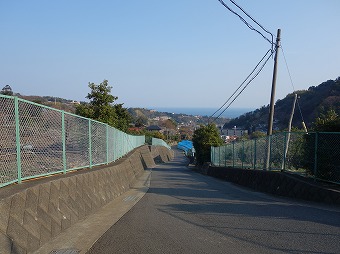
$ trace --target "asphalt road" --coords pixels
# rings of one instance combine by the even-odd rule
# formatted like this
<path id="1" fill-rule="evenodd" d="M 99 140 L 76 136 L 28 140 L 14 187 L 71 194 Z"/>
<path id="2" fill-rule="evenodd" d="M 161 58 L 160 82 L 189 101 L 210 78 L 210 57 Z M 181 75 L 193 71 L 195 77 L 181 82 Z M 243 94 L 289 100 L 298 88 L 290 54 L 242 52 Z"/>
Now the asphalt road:
<path id="1" fill-rule="evenodd" d="M 186 159 L 177 150 L 175 160 L 170 163 L 160 165 L 153 169 L 150 188 L 147 194 L 126 214 L 101 237 L 87 254 L 116 253 L 225 253 L 340 253 L 340 208 L 272 196 L 242 188 L 230 183 L 196 173 L 186 167 Z"/>

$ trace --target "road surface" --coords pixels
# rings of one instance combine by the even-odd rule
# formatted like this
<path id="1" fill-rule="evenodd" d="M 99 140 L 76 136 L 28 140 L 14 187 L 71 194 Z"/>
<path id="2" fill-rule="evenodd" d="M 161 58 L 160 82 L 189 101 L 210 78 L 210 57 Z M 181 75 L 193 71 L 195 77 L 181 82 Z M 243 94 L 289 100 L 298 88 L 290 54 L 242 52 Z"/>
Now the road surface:
<path id="1" fill-rule="evenodd" d="M 227 182 L 193 172 L 186 165 L 186 158 L 177 150 L 175 160 L 169 163 L 160 165 L 153 169 L 150 188 L 147 194 L 126 214 L 101 237 L 87 254 L 114 253 L 212 253 L 316 253 L 340 253 L 340 208 L 279 197 L 269 195 L 252 191 Z"/>

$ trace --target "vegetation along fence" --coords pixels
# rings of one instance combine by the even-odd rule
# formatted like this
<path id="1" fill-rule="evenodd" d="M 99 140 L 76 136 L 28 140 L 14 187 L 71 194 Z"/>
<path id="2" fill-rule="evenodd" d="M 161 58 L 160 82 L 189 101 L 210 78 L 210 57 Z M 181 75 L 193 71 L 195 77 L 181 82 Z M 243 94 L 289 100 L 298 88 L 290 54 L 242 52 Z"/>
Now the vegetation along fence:
<path id="1" fill-rule="evenodd" d="M 31 102 L 15 97 L 0 95 L 0 187 L 27 179 L 58 173 L 66 173 L 67 171 L 96 166 L 96 165 L 107 164 L 120 158 L 135 148 L 145 143 L 145 136 L 135 136 L 129 135 L 106 124 Z"/>
<path id="2" fill-rule="evenodd" d="M 283 132 L 269 136 L 252 140 L 237 142 L 218 147 L 211 147 L 211 163 L 215 166 L 232 167 L 246 169 L 257 169 L 280 170 L 292 172 L 305 176 L 340 184 L 340 133 L 322 132 L 312 132 L 307 133 L 299 132 Z"/>

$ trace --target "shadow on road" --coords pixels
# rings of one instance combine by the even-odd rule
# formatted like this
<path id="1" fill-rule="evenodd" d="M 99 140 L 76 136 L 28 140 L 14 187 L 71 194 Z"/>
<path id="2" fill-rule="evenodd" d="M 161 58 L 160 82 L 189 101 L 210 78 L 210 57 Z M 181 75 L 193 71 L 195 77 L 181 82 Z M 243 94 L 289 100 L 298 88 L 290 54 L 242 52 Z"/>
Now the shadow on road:
<path id="1" fill-rule="evenodd" d="M 290 198 L 278 197 L 253 191 L 244 187 L 237 186 L 237 185 L 197 173 L 192 171 L 186 167 L 186 158 L 177 153 L 174 162 L 158 167 L 152 170 L 158 177 L 151 186 L 148 193 L 159 195 L 166 195 L 182 201 L 169 204 L 161 209 L 164 211 L 203 214 L 218 214 L 228 216 L 232 215 L 242 217 L 248 216 L 260 218 L 262 217 L 277 218 L 280 220 L 298 221 L 300 222 L 305 221 L 332 226 L 340 228 L 340 209 L 330 206 L 289 199 Z M 338 235 L 340 237 L 340 229 Z"/>

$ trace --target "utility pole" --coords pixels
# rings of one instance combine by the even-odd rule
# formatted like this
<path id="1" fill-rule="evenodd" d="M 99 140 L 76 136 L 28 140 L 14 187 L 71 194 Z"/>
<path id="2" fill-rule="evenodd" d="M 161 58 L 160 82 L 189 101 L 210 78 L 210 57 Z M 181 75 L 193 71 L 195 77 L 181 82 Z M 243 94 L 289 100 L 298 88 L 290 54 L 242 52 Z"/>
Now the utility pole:
<path id="1" fill-rule="evenodd" d="M 278 54 L 278 50 L 280 46 L 280 41 L 281 29 L 278 29 L 277 31 L 277 35 L 275 49 L 274 66 L 272 84 L 271 95 L 270 106 L 270 110 L 268 122 L 268 126 L 267 135 L 272 135 L 273 122 L 275 98 L 276 85 L 277 71 L 277 64 Z"/>
<path id="2" fill-rule="evenodd" d="M 295 93 L 293 104 L 288 126 L 288 130 L 286 138 L 285 150 L 283 163 L 282 164 L 282 168 L 280 169 L 285 169 L 285 161 L 287 156 L 290 139 L 291 133 L 292 122 L 295 110 L 295 107 L 298 95 Z"/>
<path id="3" fill-rule="evenodd" d="M 289 121 L 288 127 L 288 131 L 290 134 L 292 126 L 292 122 L 295 110 L 295 107 L 298 95 L 295 93 L 293 102 L 292 109 Z"/>
<path id="4" fill-rule="evenodd" d="M 271 142 L 270 137 L 271 139 L 273 124 L 274 111 L 275 99 L 276 84 L 277 72 L 278 50 L 280 46 L 280 41 L 281 29 L 277 29 L 277 35 L 275 47 L 274 68 L 273 72 L 272 87 L 271 92 L 270 109 L 268 122 L 267 139 L 267 158 L 266 162 L 265 169 L 268 170 L 270 165 Z"/>

